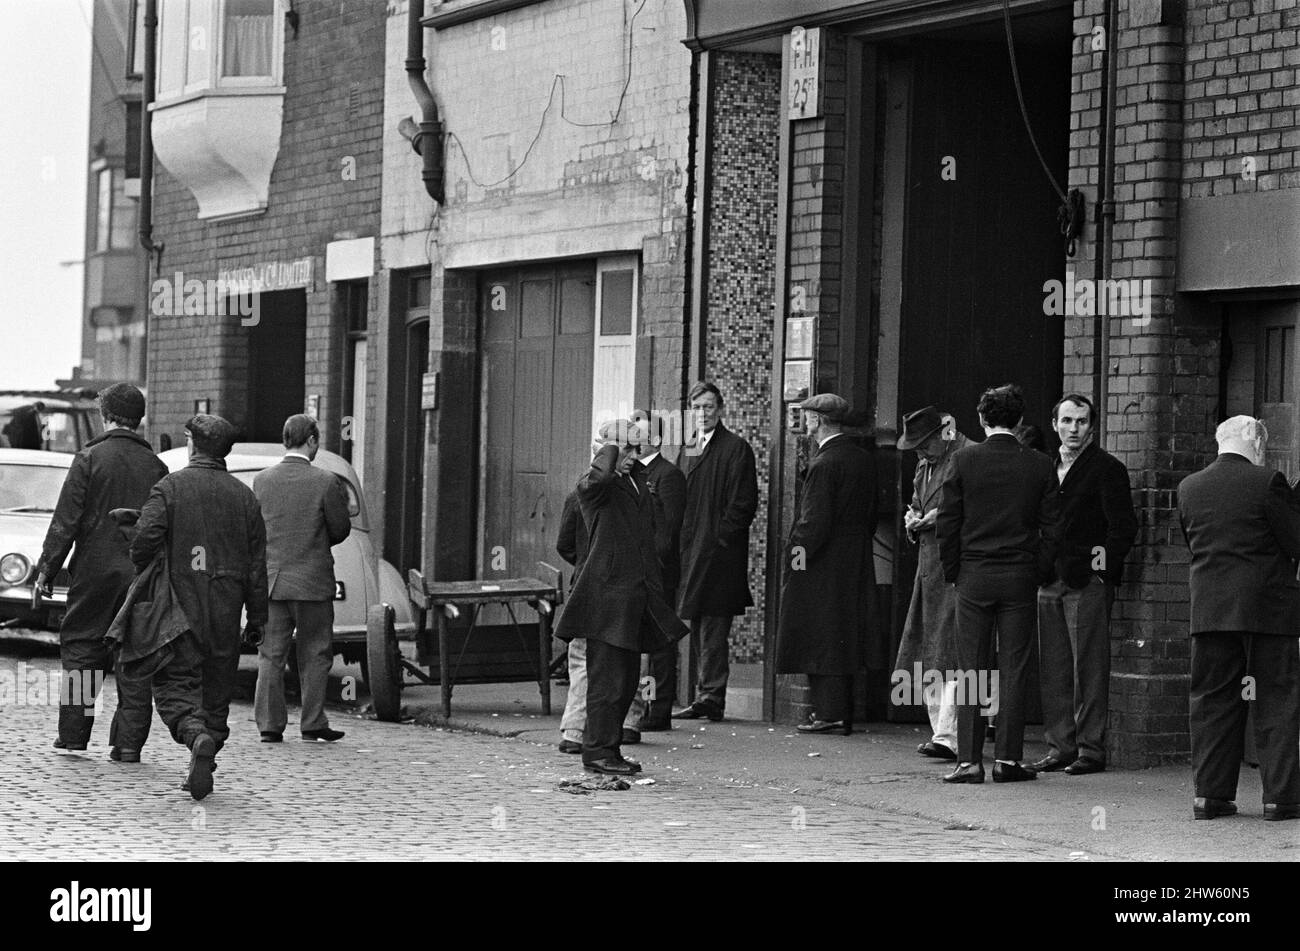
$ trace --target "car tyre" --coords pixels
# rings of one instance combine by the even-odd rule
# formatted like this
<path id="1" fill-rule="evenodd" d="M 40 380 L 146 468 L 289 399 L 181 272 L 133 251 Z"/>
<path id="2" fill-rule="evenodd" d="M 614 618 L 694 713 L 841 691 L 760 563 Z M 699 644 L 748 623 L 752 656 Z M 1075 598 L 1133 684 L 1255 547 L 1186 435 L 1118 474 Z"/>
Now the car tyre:
<path id="1" fill-rule="evenodd" d="M 365 666 L 365 673 L 374 711 L 379 720 L 393 722 L 399 719 L 401 704 L 402 670 L 401 657 L 395 630 L 395 612 L 391 605 L 383 603 L 370 606 L 367 616 L 367 662 Z"/>

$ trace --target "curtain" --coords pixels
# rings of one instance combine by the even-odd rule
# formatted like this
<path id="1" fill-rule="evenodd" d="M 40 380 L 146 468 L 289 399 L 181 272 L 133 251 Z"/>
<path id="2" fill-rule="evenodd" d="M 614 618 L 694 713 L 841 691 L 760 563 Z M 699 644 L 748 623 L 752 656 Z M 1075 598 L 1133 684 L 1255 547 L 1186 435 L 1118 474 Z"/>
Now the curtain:
<path id="1" fill-rule="evenodd" d="M 227 16 L 225 25 L 224 76 L 271 76 L 274 29 L 274 21 L 272 15 Z"/>

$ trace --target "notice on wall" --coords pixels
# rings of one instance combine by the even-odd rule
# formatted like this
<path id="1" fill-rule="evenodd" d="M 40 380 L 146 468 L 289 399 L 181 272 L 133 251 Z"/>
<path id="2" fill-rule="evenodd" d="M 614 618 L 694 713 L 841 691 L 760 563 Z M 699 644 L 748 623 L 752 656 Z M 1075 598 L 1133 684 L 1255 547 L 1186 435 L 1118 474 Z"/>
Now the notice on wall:
<path id="1" fill-rule="evenodd" d="M 806 29 L 795 26 L 788 37 L 790 53 L 789 85 L 787 100 L 790 120 L 820 117 L 819 101 L 820 69 L 820 50 L 821 28 Z"/>
<path id="2" fill-rule="evenodd" d="M 426 372 L 422 376 L 421 410 L 436 410 L 438 406 L 438 372 Z"/>

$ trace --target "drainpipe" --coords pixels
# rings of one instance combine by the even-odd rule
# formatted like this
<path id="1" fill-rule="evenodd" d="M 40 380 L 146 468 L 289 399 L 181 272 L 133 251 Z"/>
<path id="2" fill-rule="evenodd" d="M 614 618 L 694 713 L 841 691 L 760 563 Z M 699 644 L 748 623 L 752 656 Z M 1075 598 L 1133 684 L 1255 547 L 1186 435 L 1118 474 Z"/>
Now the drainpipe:
<path id="1" fill-rule="evenodd" d="M 423 157 L 422 179 L 431 198 L 441 206 L 444 202 L 443 130 L 434 96 L 425 78 L 426 62 L 424 55 L 424 28 L 421 22 L 424 0 L 408 0 L 408 54 L 405 63 L 409 84 L 420 107 L 421 117 L 417 130 L 411 137 L 412 148 Z"/>
<path id="2" fill-rule="evenodd" d="M 1101 189 L 1098 205 L 1097 253 L 1093 263 L 1099 296 L 1111 278 L 1113 267 L 1113 234 L 1116 212 L 1114 193 L 1115 179 L 1116 98 L 1117 94 L 1117 44 L 1118 0 L 1106 0 L 1106 38 L 1104 52 L 1105 83 L 1103 90 L 1102 126 L 1100 131 Z M 1095 332 L 1094 390 L 1097 403 L 1097 443 L 1103 446 L 1107 423 L 1110 347 L 1109 316 L 1097 314 Z"/>
<path id="3" fill-rule="evenodd" d="M 154 153 L 151 134 L 152 117 L 151 108 L 155 98 L 156 76 L 156 49 L 158 18 L 157 11 L 158 0 L 146 0 L 144 11 L 144 50 L 140 156 L 141 170 L 139 215 L 138 230 L 140 243 L 154 259 L 156 271 L 160 270 L 163 245 L 153 241 L 152 202 L 152 185 L 154 165 Z"/>

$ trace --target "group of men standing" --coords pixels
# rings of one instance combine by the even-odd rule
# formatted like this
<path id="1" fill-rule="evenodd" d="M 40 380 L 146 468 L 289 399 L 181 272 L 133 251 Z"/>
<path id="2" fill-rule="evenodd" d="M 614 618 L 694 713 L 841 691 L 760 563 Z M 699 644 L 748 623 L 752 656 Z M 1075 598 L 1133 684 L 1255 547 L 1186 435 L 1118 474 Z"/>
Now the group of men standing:
<path id="1" fill-rule="evenodd" d="M 37 586 L 47 593 L 70 552 L 68 610 L 60 632 L 61 663 L 65 671 L 116 672 L 119 701 L 109 736 L 113 761 L 139 763 L 155 707 L 174 738 L 191 752 L 184 788 L 197 801 L 212 792 L 215 757 L 229 737 L 228 712 L 235 687 L 241 640 L 259 646 L 259 672 L 255 708 L 263 742 L 280 741 L 286 722 L 283 688 L 283 666 L 296 631 L 303 700 L 302 733 L 305 740 L 335 741 L 344 735 L 330 728 L 324 712 L 325 683 L 332 661 L 333 585 L 331 548 L 351 531 L 346 493 L 335 476 L 311 464 L 321 440 L 316 422 L 303 414 L 290 417 L 284 427 L 285 458 L 257 475 L 252 490 L 228 472 L 225 461 L 235 441 L 234 426 L 219 416 L 199 413 L 185 424 L 189 464 L 172 473 L 136 431 L 145 413 L 145 398 L 135 386 L 115 383 L 98 397 L 106 431 L 75 456 L 60 494 L 37 568 Z M 86 750 L 93 727 L 93 695 L 60 702 L 57 749 Z"/>

